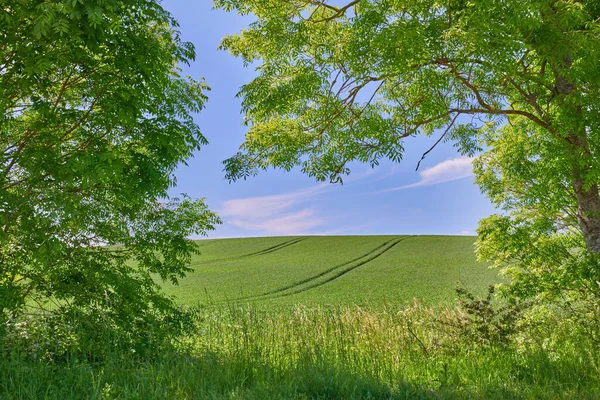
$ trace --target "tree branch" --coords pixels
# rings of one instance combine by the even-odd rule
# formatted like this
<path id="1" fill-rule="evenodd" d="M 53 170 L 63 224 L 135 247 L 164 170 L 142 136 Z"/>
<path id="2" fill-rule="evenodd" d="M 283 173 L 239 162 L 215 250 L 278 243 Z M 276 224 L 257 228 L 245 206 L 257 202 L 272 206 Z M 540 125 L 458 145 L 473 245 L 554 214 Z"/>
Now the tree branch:
<path id="1" fill-rule="evenodd" d="M 434 144 L 433 146 L 424 153 L 423 154 L 416 167 L 416 171 L 418 171 L 421 163 L 425 158 L 443 139 L 449 132 L 455 123 L 458 117 L 461 113 L 456 113 L 455 117 L 453 119 L 447 127 L 443 134 L 440 137 Z"/>
<path id="2" fill-rule="evenodd" d="M 333 14 L 328 17 L 325 17 L 319 20 L 314 20 L 308 19 L 313 23 L 317 23 L 328 22 L 335 19 L 340 17 L 345 14 L 346 11 L 353 6 L 359 3 L 362 0 L 354 0 L 342 7 L 337 7 L 326 4 L 325 1 L 313 1 L 311 0 L 308 2 L 314 5 L 322 6 L 334 12 Z"/>

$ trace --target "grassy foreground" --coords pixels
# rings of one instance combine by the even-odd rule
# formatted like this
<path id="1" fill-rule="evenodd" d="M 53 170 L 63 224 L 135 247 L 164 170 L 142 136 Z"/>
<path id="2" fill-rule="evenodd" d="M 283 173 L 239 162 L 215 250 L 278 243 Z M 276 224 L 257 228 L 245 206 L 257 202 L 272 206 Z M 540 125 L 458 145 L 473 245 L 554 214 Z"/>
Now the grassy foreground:
<path id="1" fill-rule="evenodd" d="M 198 331 L 146 358 L 114 350 L 109 336 L 94 345 L 106 347 L 101 358 L 90 358 L 84 352 L 60 347 L 65 338 L 42 336 L 24 341 L 25 347 L 13 345 L 0 348 L 0 400 L 17 399 L 585 399 L 600 398 L 600 347 L 582 330 L 577 330 L 559 311 L 540 310 L 537 320 L 527 322 L 508 344 L 478 344 L 463 335 L 456 321 L 463 315 L 456 307 L 456 281 L 481 295 L 489 283 L 499 282 L 495 272 L 474 261 L 472 237 L 429 237 L 379 236 L 375 237 L 295 237 L 200 241 L 202 254 L 193 260 L 194 271 L 177 287 L 166 287 L 183 304 L 194 306 Z"/>
<path id="2" fill-rule="evenodd" d="M 538 326 L 535 334 L 519 339 L 511 346 L 474 346 L 464 340 L 451 325 L 454 312 L 446 307 L 429 308 L 416 304 L 382 311 L 371 311 L 357 307 L 330 309 L 300 307 L 280 311 L 234 306 L 204 310 L 198 317 L 199 333 L 153 359 L 133 361 L 128 355 L 115 354 L 99 363 L 73 356 L 63 363 L 27 359 L 21 354 L 13 354 L 0 359 L 0 399 L 422 399 L 591 399 L 600 397 L 600 351 L 583 334 L 571 331 L 569 326 L 557 319 Z"/>

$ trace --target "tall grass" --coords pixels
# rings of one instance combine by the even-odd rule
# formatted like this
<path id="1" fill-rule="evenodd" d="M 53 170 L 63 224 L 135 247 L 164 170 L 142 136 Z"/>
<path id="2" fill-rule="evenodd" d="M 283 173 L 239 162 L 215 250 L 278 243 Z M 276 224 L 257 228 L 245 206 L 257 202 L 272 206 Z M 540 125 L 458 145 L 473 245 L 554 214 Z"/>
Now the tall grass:
<path id="1" fill-rule="evenodd" d="M 457 311 L 446 307 L 427 307 L 414 303 L 409 306 L 376 308 L 343 307 L 333 308 L 299 306 L 294 308 L 274 310 L 250 305 L 245 306 L 233 305 L 198 310 L 198 332 L 152 359 L 141 359 L 117 353 L 100 361 L 91 361 L 75 353 L 56 361 L 33 359 L 24 351 L 10 351 L 7 346 L 0 361 L 0 399 L 324 399 L 390 399 L 423 398 L 505 399 L 510 398 L 552 399 L 561 398 L 600 398 L 600 349 L 585 334 L 573 329 L 556 316 L 531 327 L 509 345 L 478 345 L 466 342 L 454 325 Z"/>

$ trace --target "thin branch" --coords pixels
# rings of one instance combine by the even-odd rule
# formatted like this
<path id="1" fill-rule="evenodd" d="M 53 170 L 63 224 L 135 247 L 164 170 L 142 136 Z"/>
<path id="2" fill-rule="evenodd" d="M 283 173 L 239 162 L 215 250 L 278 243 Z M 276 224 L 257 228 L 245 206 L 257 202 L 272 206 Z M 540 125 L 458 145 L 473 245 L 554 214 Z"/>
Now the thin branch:
<path id="1" fill-rule="evenodd" d="M 317 5 L 317 9 L 321 7 L 323 7 L 331 10 L 337 13 L 340 11 L 340 8 L 335 6 L 332 6 L 326 3 L 325 0 L 317 1 L 313 0 L 309 0 L 308 3 L 310 4 Z"/>
<path id="2" fill-rule="evenodd" d="M 457 113 L 444 132 L 431 148 L 424 152 L 416 167 L 416 171 L 418 171 L 421 163 L 430 152 L 440 143 L 449 132 L 454 125 L 459 115 L 462 115 L 459 113 Z"/>
<path id="3" fill-rule="evenodd" d="M 556 137 L 561 139 L 566 140 L 566 138 L 561 136 L 558 131 L 551 126 L 547 123 L 536 116 L 528 112 L 520 110 L 508 109 L 497 109 L 493 108 L 491 109 L 475 108 L 465 109 L 453 108 L 448 110 L 450 113 L 455 112 L 460 112 L 466 114 L 478 114 L 501 115 L 516 115 L 525 117 L 540 126 L 546 129 Z"/>
<path id="4" fill-rule="evenodd" d="M 58 105 L 60 102 L 66 89 L 69 85 L 69 81 L 72 75 L 72 71 L 71 73 L 70 71 L 67 77 L 61 86 L 61 88 L 53 106 L 53 111 L 57 110 Z"/>
<path id="5" fill-rule="evenodd" d="M 319 20 L 311 20 L 311 22 L 316 23 L 328 22 L 335 19 L 340 17 L 345 14 L 346 11 L 353 6 L 359 3 L 362 0 L 355 0 L 342 7 L 337 7 L 328 5 L 324 2 L 311 1 L 312 4 L 319 5 L 334 11 L 334 13 L 328 17 L 325 17 Z"/>
<path id="6" fill-rule="evenodd" d="M 475 96 L 480 106 L 487 110 L 491 110 L 493 108 L 488 104 L 487 104 L 477 87 L 471 83 L 471 81 L 463 76 L 452 64 L 448 63 L 446 64 L 440 63 L 440 65 L 444 65 L 448 67 L 453 76 L 463 83 L 466 87 L 470 89 Z"/>
<path id="7" fill-rule="evenodd" d="M 416 340 L 422 350 L 426 356 L 429 355 L 429 351 L 427 347 L 416 334 L 412 329 L 410 324 L 408 321 L 406 325 L 408 331 L 412 337 Z"/>
<path id="8" fill-rule="evenodd" d="M 529 104 L 534 108 L 541 118 L 545 118 L 545 114 L 537 102 L 534 95 L 526 93 L 523 88 L 518 85 L 515 81 L 515 80 L 511 78 L 510 81 L 511 83 L 517 90 L 526 101 Z"/>

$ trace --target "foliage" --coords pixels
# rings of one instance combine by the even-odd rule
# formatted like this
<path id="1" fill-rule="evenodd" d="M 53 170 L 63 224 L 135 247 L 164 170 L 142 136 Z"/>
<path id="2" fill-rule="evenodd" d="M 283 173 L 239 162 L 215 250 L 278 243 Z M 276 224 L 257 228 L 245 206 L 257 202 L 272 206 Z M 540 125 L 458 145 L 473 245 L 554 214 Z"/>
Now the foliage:
<path id="1" fill-rule="evenodd" d="M 176 182 L 172 171 L 206 143 L 191 115 L 204 107 L 206 84 L 181 75 L 177 65 L 194 60 L 195 54 L 192 44 L 181 41 L 176 22 L 156 1 L 128 0 L 67 1 L 59 2 L 43 0 L 28 1 L 7 0 L 0 7 L 0 293 L 0 324 L 17 323 L 23 311 L 38 312 L 43 309 L 56 313 L 85 314 L 142 334 L 148 320 L 165 318 L 175 310 L 172 301 L 161 294 L 153 276 L 174 282 L 188 270 L 185 265 L 196 251 L 196 245 L 186 238 L 191 234 L 203 234 L 219 221 L 201 200 L 168 198 L 167 191 Z"/>
<path id="2" fill-rule="evenodd" d="M 299 165 L 304 172 L 321 180 L 339 181 L 348 170 L 347 164 L 354 159 L 375 165 L 383 158 L 400 161 L 404 139 L 417 134 L 431 135 L 439 131 L 440 139 L 452 141 L 461 153 L 471 155 L 485 151 L 475 164 L 478 183 L 494 204 L 506 212 L 481 222 L 479 249 L 480 258 L 506 268 L 519 295 L 579 301 L 599 296 L 600 208 L 598 155 L 600 151 L 600 71 L 597 66 L 600 55 L 600 18 L 598 1 L 552 0 L 521 1 L 355 0 L 344 3 L 315 0 L 216 0 L 219 7 L 257 16 L 248 29 L 224 39 L 221 46 L 258 69 L 258 76 L 240 91 L 249 130 L 240 153 L 224 162 L 229 179 L 244 178 L 270 166 L 290 169 Z"/>
<path id="3" fill-rule="evenodd" d="M 557 302 L 572 310 L 575 316 L 580 314 L 579 323 L 588 325 L 593 322 L 600 329 L 597 317 L 589 318 L 595 315 L 600 306 L 600 263 L 599 254 L 586 251 L 586 244 L 578 225 L 578 205 L 575 197 L 567 184 L 572 171 L 561 154 L 560 146 L 534 131 L 531 135 L 533 140 L 524 140 L 516 127 L 507 125 L 502 129 L 503 133 L 490 135 L 485 144 L 493 146 L 494 151 L 485 153 L 474 162 L 477 183 L 497 207 L 504 210 L 503 214 L 496 214 L 482 220 L 478 229 L 477 251 L 480 260 L 492 262 L 494 266 L 503 269 L 503 274 L 511 280 L 512 284 L 503 288 L 504 293 L 520 298 L 536 298 L 543 302 Z"/>
<path id="4" fill-rule="evenodd" d="M 78 309 L 74 307 L 64 307 L 53 312 L 40 315 L 23 315 L 6 327 L 6 332 L 0 339 L 0 353 L 5 357 L 11 354 L 17 354 L 30 360 L 38 360 L 43 363 L 66 364 L 72 359 L 86 360 L 93 363 L 105 363 L 109 359 L 115 361 L 121 358 L 132 358 L 138 360 L 154 360 L 164 351 L 174 351 L 174 345 L 185 335 L 191 335 L 197 331 L 194 321 L 194 311 L 187 308 L 158 312 L 150 309 L 131 317 L 126 322 L 109 314 L 113 310 L 90 307 Z"/>
<path id="5" fill-rule="evenodd" d="M 244 153 L 228 161 L 229 177 L 237 178 L 269 165 L 286 168 L 300 164 L 307 173 L 320 179 L 345 173 L 345 163 L 355 159 L 375 163 L 384 156 L 398 161 L 402 151 L 402 139 L 420 132 L 431 134 L 437 128 L 447 127 L 464 152 L 476 151 L 476 143 L 460 140 L 478 131 L 492 129 L 508 117 L 529 127 L 540 126 L 546 130 L 554 123 L 562 131 L 572 120 L 558 112 L 571 101 L 557 93 L 556 79 L 565 61 L 554 59 L 561 55 L 555 47 L 570 48 L 571 64 L 578 66 L 565 72 L 582 85 L 597 78 L 595 64 L 599 51 L 595 19 L 580 2 L 550 0 L 531 2 L 464 2 L 393 0 L 353 0 L 343 7 L 324 1 L 242 0 L 219 0 L 215 3 L 223 9 L 255 14 L 258 19 L 242 33 L 224 38 L 222 46 L 248 63 L 257 62 L 258 77 L 242 88 L 243 108 L 250 128 L 243 146 Z M 574 94 L 592 108 L 593 101 L 590 97 L 596 87 L 586 87 Z M 596 108 L 582 110 L 586 125 L 595 125 Z M 458 117 L 477 116 L 488 118 L 488 122 Z M 564 36 L 564 43 L 555 43 Z"/>
<path id="6" fill-rule="evenodd" d="M 478 299 L 471 293 L 463 287 L 458 287 L 456 291 L 458 295 L 458 301 L 459 307 L 462 312 L 457 318 L 458 326 L 461 334 L 468 341 L 485 345 L 497 344 L 506 345 L 511 342 L 513 336 L 518 330 L 517 323 L 523 311 L 523 306 L 513 301 L 501 306 L 496 306 L 494 297 L 495 287 L 490 284 L 487 294 L 484 298 Z"/>

